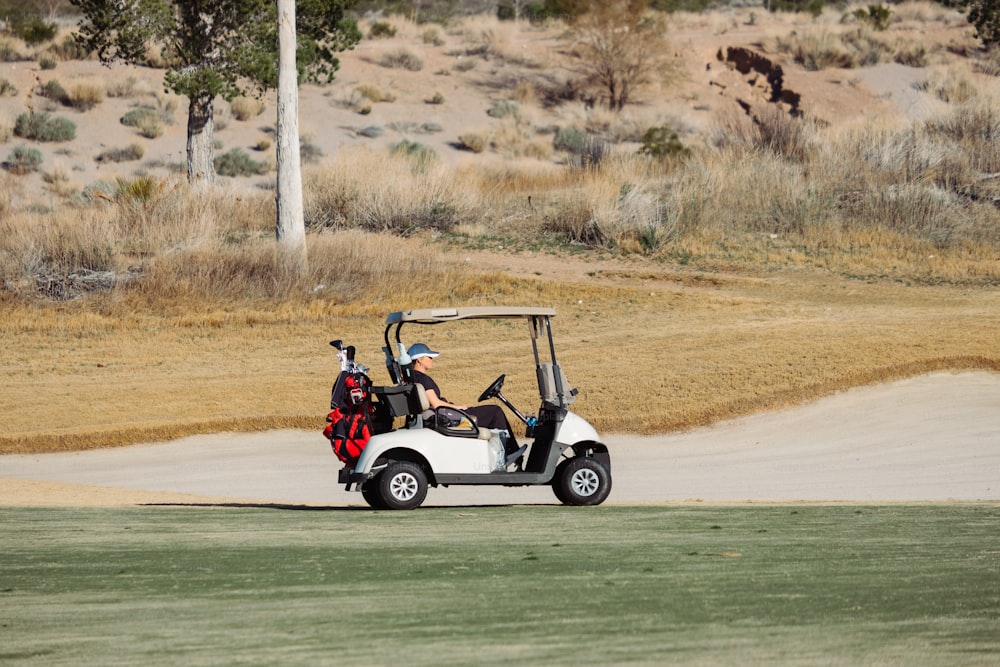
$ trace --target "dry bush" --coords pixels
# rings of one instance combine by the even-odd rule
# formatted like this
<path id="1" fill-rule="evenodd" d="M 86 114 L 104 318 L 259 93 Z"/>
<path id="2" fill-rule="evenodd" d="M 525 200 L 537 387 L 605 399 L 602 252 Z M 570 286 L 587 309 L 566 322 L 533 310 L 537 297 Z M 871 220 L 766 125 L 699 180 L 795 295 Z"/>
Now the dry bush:
<path id="1" fill-rule="evenodd" d="M 445 41 L 439 29 L 434 25 L 423 30 L 421 37 L 423 43 L 426 44 L 439 47 L 444 45 Z"/>
<path id="2" fill-rule="evenodd" d="M 145 83 L 133 76 L 129 76 L 124 79 L 114 81 L 107 84 L 106 90 L 108 97 L 115 98 L 124 98 L 129 99 L 141 96 L 147 92 Z"/>
<path id="3" fill-rule="evenodd" d="M 778 36 L 774 38 L 772 49 L 780 53 L 788 53 L 797 62 L 808 70 L 816 71 L 832 67 L 839 68 L 853 67 L 853 59 L 839 35 L 825 31 L 812 31 L 801 35 L 796 33 L 786 36 Z"/>
<path id="4" fill-rule="evenodd" d="M 954 104 L 964 104 L 981 94 L 980 88 L 970 77 L 966 71 L 952 68 L 943 72 L 935 72 L 928 80 L 926 85 L 939 100 Z"/>
<path id="5" fill-rule="evenodd" d="M 490 145 L 489 133 L 482 131 L 468 131 L 459 135 L 458 140 L 461 146 L 474 153 L 481 153 L 487 150 Z"/>
<path id="6" fill-rule="evenodd" d="M 475 201 L 461 188 L 460 181 L 454 177 L 451 167 L 440 162 L 412 159 L 404 153 L 395 154 L 361 149 L 340 152 L 334 161 L 305 175 L 307 225 L 322 228 L 359 228 L 369 231 L 408 234 L 425 229 L 447 229 L 468 217 L 475 208 Z"/>
<path id="7" fill-rule="evenodd" d="M 752 116 L 732 114 L 721 116 L 713 133 L 713 143 L 719 147 L 731 147 L 746 150 L 761 150 L 784 158 L 801 161 L 807 157 L 812 143 L 815 129 L 810 122 L 802 118 L 791 116 L 782 106 L 769 104 L 753 111 Z"/>
<path id="8" fill-rule="evenodd" d="M 71 86 L 67 92 L 67 104 L 80 111 L 88 111 L 94 108 L 104 100 L 106 89 L 104 85 L 96 82 L 81 82 Z"/>
<path id="9" fill-rule="evenodd" d="M 892 58 L 894 62 L 911 67 L 926 67 L 929 63 L 931 53 L 925 44 L 911 39 L 901 38 L 895 41 Z"/>
<path id="10" fill-rule="evenodd" d="M 419 71 L 423 69 L 423 61 L 408 49 L 400 48 L 393 51 L 384 53 L 378 58 L 378 64 L 383 67 L 391 69 L 402 69 L 410 71 Z"/>
<path id="11" fill-rule="evenodd" d="M 242 96 L 238 96 L 230 104 L 230 110 L 234 118 L 239 121 L 248 121 L 262 114 L 266 107 L 265 103 L 259 99 Z"/>
<path id="12" fill-rule="evenodd" d="M 361 84 L 355 87 L 355 93 L 363 98 L 375 103 L 386 102 L 393 103 L 396 99 L 394 94 L 390 92 L 384 91 L 376 85 L 368 84 Z"/>

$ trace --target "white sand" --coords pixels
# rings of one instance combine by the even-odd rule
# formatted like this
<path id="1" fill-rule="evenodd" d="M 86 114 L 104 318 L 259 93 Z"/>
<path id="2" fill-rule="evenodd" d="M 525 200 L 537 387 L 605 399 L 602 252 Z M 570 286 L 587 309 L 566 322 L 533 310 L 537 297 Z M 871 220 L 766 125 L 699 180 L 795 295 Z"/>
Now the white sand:
<path id="1" fill-rule="evenodd" d="M 607 435 L 612 458 L 613 488 L 609 503 L 708 502 L 720 503 L 801 501 L 896 502 L 1000 501 L 1000 375 L 986 372 L 937 373 L 886 384 L 849 390 L 796 408 L 737 419 L 685 433 L 648 437 Z M 280 431 L 260 434 L 231 434 L 196 436 L 172 442 L 84 452 L 0 457 L 0 505 L 114 505 L 150 502 L 215 502 L 238 501 L 340 506 L 365 504 L 358 493 L 346 493 L 336 480 L 339 464 L 320 432 Z M 549 487 L 454 487 L 430 490 L 426 504 L 554 503 Z"/>

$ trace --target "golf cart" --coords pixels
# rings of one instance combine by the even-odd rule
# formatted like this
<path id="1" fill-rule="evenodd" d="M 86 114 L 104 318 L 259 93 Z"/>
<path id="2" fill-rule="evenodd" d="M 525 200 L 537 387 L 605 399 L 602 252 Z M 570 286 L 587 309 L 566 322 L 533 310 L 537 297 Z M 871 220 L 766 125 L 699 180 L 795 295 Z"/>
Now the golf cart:
<path id="1" fill-rule="evenodd" d="M 611 489 L 610 455 L 592 425 L 567 409 L 577 393 L 568 382 L 556 358 L 551 329 L 555 309 L 536 307 L 457 307 L 394 312 L 387 315 L 383 351 L 392 385 L 370 387 L 371 434 L 356 460 L 348 459 L 338 478 L 348 491 L 360 491 L 367 503 L 376 509 L 411 509 L 422 505 L 429 486 L 474 485 L 496 485 L 511 486 L 550 485 L 559 501 L 569 505 L 598 505 L 606 499 Z M 505 450 L 505 433 L 479 427 L 469 413 L 445 406 L 431 411 L 423 386 L 412 381 L 412 364 L 401 336 L 404 325 L 432 325 L 482 319 L 525 320 L 530 335 L 540 400 L 538 415 L 525 415 L 501 393 L 506 375 L 500 375 L 479 395 L 478 402 L 496 399 L 525 424 L 525 445 L 509 456 Z"/>

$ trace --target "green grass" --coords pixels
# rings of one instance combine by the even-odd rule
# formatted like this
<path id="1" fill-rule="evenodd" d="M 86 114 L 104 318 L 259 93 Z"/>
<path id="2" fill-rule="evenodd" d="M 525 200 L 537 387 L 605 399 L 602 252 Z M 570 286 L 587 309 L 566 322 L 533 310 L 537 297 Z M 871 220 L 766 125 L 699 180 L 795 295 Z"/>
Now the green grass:
<path id="1" fill-rule="evenodd" d="M 0 547 L 0 663 L 91 664 L 438 664 L 797 664 L 994 664 L 1000 649 L 1000 507 L 993 505 L 932 506 L 558 507 L 431 508 L 400 513 L 285 507 L 74 509 L 1 509 L 4 538 Z"/>

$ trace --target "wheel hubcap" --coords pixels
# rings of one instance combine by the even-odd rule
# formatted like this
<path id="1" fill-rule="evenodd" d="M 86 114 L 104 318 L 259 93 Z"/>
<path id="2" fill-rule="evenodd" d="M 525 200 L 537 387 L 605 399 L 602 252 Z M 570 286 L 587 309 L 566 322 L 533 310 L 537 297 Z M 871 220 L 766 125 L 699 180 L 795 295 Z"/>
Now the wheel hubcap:
<path id="1" fill-rule="evenodd" d="M 571 486 L 573 490 L 577 495 L 585 497 L 594 494 L 598 489 L 600 485 L 600 479 L 595 471 L 588 469 L 582 469 L 575 472 L 571 478 Z"/>
<path id="2" fill-rule="evenodd" d="M 416 478 L 412 475 L 408 473 L 402 473 L 393 477 L 390 483 L 390 491 L 395 498 L 399 500 L 404 501 L 412 499 L 417 494 L 418 484 Z"/>

